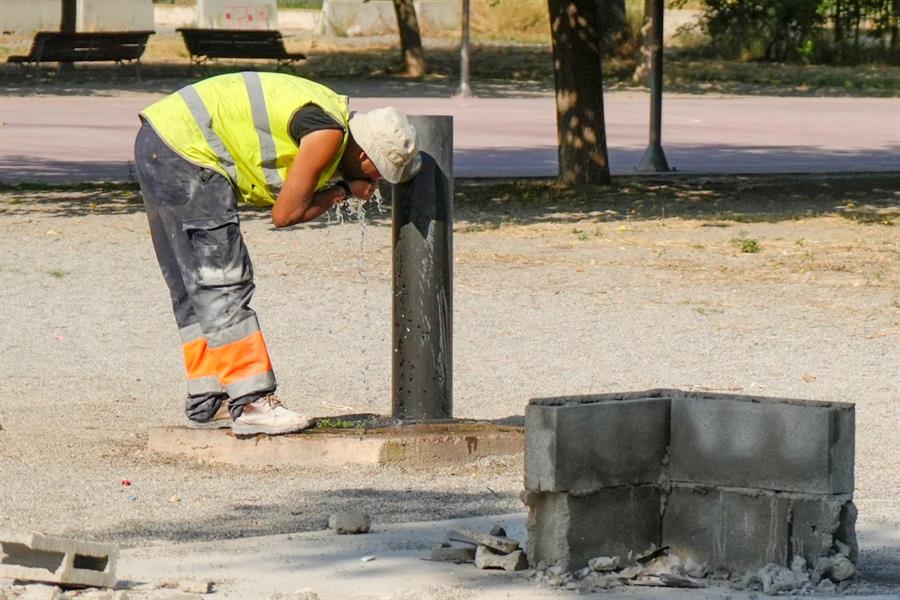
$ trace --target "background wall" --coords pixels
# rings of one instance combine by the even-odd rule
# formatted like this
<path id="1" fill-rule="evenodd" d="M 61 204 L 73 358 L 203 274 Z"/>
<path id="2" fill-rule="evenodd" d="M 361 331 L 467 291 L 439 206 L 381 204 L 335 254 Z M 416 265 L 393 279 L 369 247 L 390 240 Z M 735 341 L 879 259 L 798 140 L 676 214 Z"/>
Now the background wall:
<path id="1" fill-rule="evenodd" d="M 77 31 L 152 30 L 154 22 L 152 0 L 77 0 Z M 58 31 L 60 26 L 61 6 L 60 0 L 3 0 L 0 12 L 0 31 L 19 32 L 32 32 L 40 30 Z"/>
<path id="2" fill-rule="evenodd" d="M 276 0 L 197 0 L 197 14 L 198 26 L 202 28 L 243 29 L 278 29 L 278 14 Z"/>

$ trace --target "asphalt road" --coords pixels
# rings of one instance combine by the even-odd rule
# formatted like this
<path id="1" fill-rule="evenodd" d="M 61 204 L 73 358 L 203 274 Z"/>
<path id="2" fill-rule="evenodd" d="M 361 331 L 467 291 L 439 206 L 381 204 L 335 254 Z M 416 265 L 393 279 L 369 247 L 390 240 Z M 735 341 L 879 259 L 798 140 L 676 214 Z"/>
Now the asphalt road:
<path id="1" fill-rule="evenodd" d="M 900 100 L 893 98 L 839 98 L 669 95 L 663 105 L 663 145 L 670 165 L 680 172 L 707 173 L 823 172 L 832 171 L 900 171 Z M 0 182 L 69 182 L 99 180 L 129 181 L 132 141 L 138 125 L 136 113 L 162 94 L 126 92 L 108 95 L 41 95 L 0 97 Z M 463 177 L 522 176 L 551 176 L 557 173 L 554 101 L 551 95 L 522 98 L 486 98 L 384 97 L 379 89 L 372 94 L 352 97 L 351 107 L 358 111 L 391 104 L 413 114 L 452 114 L 455 119 L 455 174 Z M 634 92 L 606 93 L 607 135 L 613 174 L 631 173 L 639 163 L 648 139 L 648 95 Z"/>

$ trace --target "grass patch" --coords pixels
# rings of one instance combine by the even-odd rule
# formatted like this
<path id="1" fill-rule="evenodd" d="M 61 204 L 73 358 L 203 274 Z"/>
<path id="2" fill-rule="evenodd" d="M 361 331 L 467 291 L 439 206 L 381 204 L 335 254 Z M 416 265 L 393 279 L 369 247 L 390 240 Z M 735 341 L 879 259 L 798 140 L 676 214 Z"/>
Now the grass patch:
<path id="1" fill-rule="evenodd" d="M 742 253 L 757 253 L 761 252 L 761 246 L 757 240 L 751 238 L 741 237 L 739 238 L 732 238 L 731 243 Z"/>
<path id="2" fill-rule="evenodd" d="M 326 418 L 317 419 L 316 424 L 316 429 L 353 429 L 363 427 L 365 426 L 365 422 L 356 420 L 346 420 L 334 417 L 328 417 Z"/>
<path id="3" fill-rule="evenodd" d="M 61 270 L 52 270 L 47 272 L 47 274 L 54 278 L 61 279 L 69 274 L 68 272 Z"/>

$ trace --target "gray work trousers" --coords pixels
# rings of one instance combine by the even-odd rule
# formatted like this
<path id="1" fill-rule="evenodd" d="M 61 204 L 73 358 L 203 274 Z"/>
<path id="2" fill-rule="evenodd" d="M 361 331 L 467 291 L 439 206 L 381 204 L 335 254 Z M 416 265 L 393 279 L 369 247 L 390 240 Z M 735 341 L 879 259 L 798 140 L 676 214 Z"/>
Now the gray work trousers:
<path id="1" fill-rule="evenodd" d="M 249 305 L 254 289 L 252 264 L 240 231 L 235 190 L 228 179 L 214 170 L 194 164 L 171 149 L 147 122 L 143 122 L 135 142 L 135 164 L 156 255 L 170 293 L 175 319 L 181 335 L 188 381 L 187 416 L 194 421 L 208 421 L 226 399 L 233 417 L 240 416 L 244 405 L 274 391 L 276 384 L 256 315 Z"/>

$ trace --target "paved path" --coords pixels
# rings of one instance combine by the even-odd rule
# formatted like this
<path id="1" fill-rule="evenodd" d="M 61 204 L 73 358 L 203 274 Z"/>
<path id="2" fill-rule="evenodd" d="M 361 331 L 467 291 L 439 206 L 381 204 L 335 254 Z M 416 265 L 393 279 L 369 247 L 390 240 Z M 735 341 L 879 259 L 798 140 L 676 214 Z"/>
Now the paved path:
<path id="1" fill-rule="evenodd" d="M 670 96 L 665 100 L 663 143 L 670 165 L 683 172 L 730 173 L 857 171 L 900 170 L 900 100 L 892 98 L 819 98 Z M 0 182 L 63 182 L 97 180 L 129 180 L 132 140 L 137 127 L 136 112 L 160 96 L 144 92 L 105 96 L 57 96 L 0 97 Z M 452 114 L 455 118 L 455 160 L 457 176 L 551 176 L 557 174 L 555 118 L 552 97 L 455 99 L 445 98 L 375 97 L 354 97 L 351 107 L 361 110 L 392 104 L 412 114 Z M 618 174 L 632 173 L 646 147 L 648 98 L 644 93 L 614 92 L 606 95 L 608 140 L 612 170 Z"/>
<path id="2" fill-rule="evenodd" d="M 163 543 L 124 550 L 120 558 L 118 577 L 135 586 L 128 596 L 139 600 L 145 596 L 149 583 L 164 580 L 211 580 L 217 583 L 216 598 L 267 598 L 271 594 L 309 590 L 323 600 L 444 600 L 450 598 L 464 598 L 472 600 L 540 600 L 586 598 L 609 600 L 750 600 L 762 594 L 735 590 L 721 584 L 701 590 L 629 587 L 585 594 L 538 585 L 529 580 L 530 571 L 514 573 L 478 570 L 472 565 L 421 561 L 419 557 L 445 538 L 450 531 L 463 526 L 484 532 L 494 523 L 503 523 L 509 536 L 519 540 L 526 540 L 525 514 L 510 514 L 456 520 L 373 526 L 373 534 L 337 536 L 327 531 L 320 531 L 185 544 Z M 893 586 L 870 582 L 856 586 L 853 592 L 858 600 L 888 600 L 897 589 Z M 895 542 L 897 535 L 863 531 L 861 535 L 861 550 L 866 553 L 867 546 Z M 375 557 L 368 562 L 363 557 Z"/>

